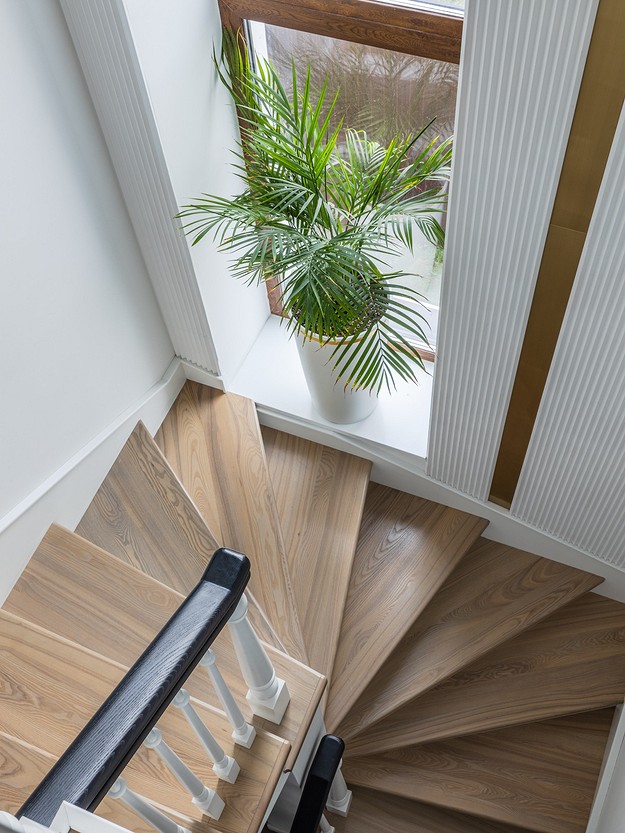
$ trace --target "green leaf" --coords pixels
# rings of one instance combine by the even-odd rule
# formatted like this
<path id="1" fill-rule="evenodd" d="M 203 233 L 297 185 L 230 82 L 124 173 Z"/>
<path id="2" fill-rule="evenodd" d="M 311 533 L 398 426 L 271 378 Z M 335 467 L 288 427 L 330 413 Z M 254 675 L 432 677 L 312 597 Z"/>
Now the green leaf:
<path id="1" fill-rule="evenodd" d="M 177 216 L 195 245 L 211 233 L 218 248 L 233 253 L 232 275 L 248 283 L 259 283 L 271 278 L 278 281 L 291 335 L 301 327 L 308 332 L 338 340 L 332 356 L 343 385 L 374 390 L 392 389 L 396 379 L 416 380 L 415 370 L 424 364 L 410 342 L 413 338 L 427 344 L 420 294 L 401 283 L 406 274 L 388 269 L 386 258 L 414 245 L 416 228 L 439 247 L 445 236 L 437 217 L 445 207 L 444 187 L 449 176 L 452 142 L 432 140 L 415 155 L 414 148 L 431 124 L 414 134 L 393 136 L 385 146 L 370 140 L 365 132 L 345 128 L 338 112 L 339 90 L 330 98 L 327 79 L 314 86 L 310 66 L 302 80 L 292 64 L 292 93 L 287 93 L 273 65 L 260 59 L 253 69 L 242 36 L 224 32 L 221 57 L 214 57 L 219 77 L 237 106 L 241 122 L 241 144 L 234 153 L 233 170 L 243 183 L 243 192 L 231 197 L 205 194 L 181 208 Z"/>

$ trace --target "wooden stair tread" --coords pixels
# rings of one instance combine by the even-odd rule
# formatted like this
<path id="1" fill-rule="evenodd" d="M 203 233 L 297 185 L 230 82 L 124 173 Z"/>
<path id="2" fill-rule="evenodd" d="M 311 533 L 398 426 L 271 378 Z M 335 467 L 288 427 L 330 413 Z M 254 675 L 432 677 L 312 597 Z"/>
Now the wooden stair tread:
<path id="1" fill-rule="evenodd" d="M 273 626 L 281 648 L 299 660 L 306 661 L 306 654 L 291 583 L 285 550 L 254 403 L 239 395 L 229 394 L 187 381 L 156 436 L 156 441 L 204 517 L 222 544 L 246 554 L 252 563 L 251 592 Z"/>
<path id="2" fill-rule="evenodd" d="M 330 690 L 326 721 L 331 732 L 336 728 L 385 660 L 425 608 L 440 586 L 487 525 L 485 520 L 371 482 L 368 491 L 343 619 Z"/>
<path id="3" fill-rule="evenodd" d="M 76 529 L 77 533 L 140 570 L 186 595 L 198 582 L 212 554 L 220 545 L 202 519 L 143 424 L 139 423 L 130 436 Z"/>
<path id="4" fill-rule="evenodd" d="M 262 434 L 279 517 L 283 533 L 291 578 L 309 664 L 328 677 L 332 670 L 371 468 L 369 461 L 290 435 L 263 427 Z"/>
<path id="5" fill-rule="evenodd" d="M 53 756 L 0 731 L 0 810 L 15 814 L 48 772 L 57 759 Z"/>
<path id="6" fill-rule="evenodd" d="M 215 550 L 221 545 L 208 527 L 151 436 L 143 424 L 137 424 L 75 530 L 78 534 L 129 564 L 186 596 L 195 587 Z M 272 640 L 272 633 L 256 605 L 252 603 L 249 616 L 261 638 Z"/>
<path id="7" fill-rule="evenodd" d="M 4 611 L 0 611 L 0 731 L 18 738 L 59 757 L 127 671 L 125 667 Z M 231 728 L 223 714 L 196 700 L 193 704 L 228 755 L 234 755 L 241 767 L 241 773 L 234 786 L 217 780 L 212 770 L 209 759 L 179 710 L 170 707 L 158 722 L 167 743 L 178 752 L 203 783 L 217 790 L 227 805 L 219 821 L 213 823 L 219 830 L 234 833 L 256 830 L 265 811 L 267 802 L 281 775 L 289 750 L 289 744 L 268 733 L 259 734 L 250 750 L 235 746 L 231 736 Z M 166 812 L 170 810 L 191 822 L 202 822 L 202 815 L 154 751 L 141 747 L 123 772 L 129 787 L 157 804 Z"/>
<path id="8" fill-rule="evenodd" d="M 184 596 L 129 565 L 75 534 L 52 524 L 4 605 L 4 609 L 93 651 L 128 666 L 132 665 L 184 600 Z M 320 701 L 325 685 L 324 677 L 268 645 L 266 649 L 279 677 L 286 679 L 291 696 L 291 702 L 280 726 L 252 715 L 245 697 L 247 688 L 242 678 L 232 643 L 226 629 L 213 645 L 223 675 L 247 720 L 257 728 L 277 735 L 292 744 L 285 768 L 291 768 Z M 185 684 L 185 688 L 198 699 L 217 708 L 219 703 L 206 672 L 199 667 Z"/>
<path id="9" fill-rule="evenodd" d="M 345 761 L 344 774 L 348 782 L 454 809 L 508 824 L 517 824 L 542 833 L 584 833 L 613 717 L 613 708 L 581 715 L 508 728 L 487 733 L 402 749 L 368 758 L 356 758 Z"/>
<path id="10" fill-rule="evenodd" d="M 58 758 L 31 745 L 0 732 L 0 809 L 15 815 Z M 138 833 L 154 833 L 154 829 L 142 819 L 127 808 L 121 802 L 105 798 L 96 810 L 96 815 L 101 816 L 116 824 Z M 214 829 L 202 824 L 203 833 L 209 833 Z"/>
<path id="11" fill-rule="evenodd" d="M 621 702 L 625 693 L 625 605 L 590 593 L 570 603 L 546 619 L 494 650 L 422 696 L 406 704 L 349 742 L 348 754 L 359 755 L 450 737 L 611 706 Z"/>
<path id="12" fill-rule="evenodd" d="M 585 572 L 491 541 L 480 538 L 471 548 L 446 582 L 377 673 L 336 731 L 346 740 L 358 734 L 410 701 L 421 695 L 489 651 L 540 621 L 562 606 L 601 583 L 602 579 Z"/>
<path id="13" fill-rule="evenodd" d="M 353 797 L 348 816 L 344 818 L 328 813 L 327 818 L 338 833 L 528 833 L 527 829 L 490 821 L 408 799 L 352 785 Z"/>
<path id="14" fill-rule="evenodd" d="M 124 665 L 132 665 L 176 610 L 185 597 L 76 534 L 53 524 L 47 532 L 3 605 L 5 610 Z"/>

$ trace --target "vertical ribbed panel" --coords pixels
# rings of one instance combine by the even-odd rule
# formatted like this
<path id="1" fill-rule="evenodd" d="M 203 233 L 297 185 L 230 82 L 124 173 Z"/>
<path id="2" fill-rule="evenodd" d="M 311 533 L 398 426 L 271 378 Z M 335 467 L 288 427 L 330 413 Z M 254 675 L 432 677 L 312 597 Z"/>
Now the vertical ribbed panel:
<path id="1" fill-rule="evenodd" d="M 81 0 L 60 0 L 125 200 L 172 343 L 177 354 L 214 373 L 219 372 L 217 359 L 187 243 L 174 218 L 178 208 L 163 153 L 154 117 L 130 32 L 122 0 L 98 0 L 92 3 Z"/>
<path id="2" fill-rule="evenodd" d="M 587 236 L 585 245 L 531 440 L 511 510 L 512 514 L 557 537 L 612 564 L 625 567 L 625 280 L 625 187 L 625 117 L 622 113 Z"/>
<path id="3" fill-rule="evenodd" d="M 595 16 L 598 0 L 516 0 L 512 2 L 469 0 L 465 21 L 453 175 L 451 188 L 428 463 L 429 476 L 477 498 L 487 498 L 517 364 Z"/>

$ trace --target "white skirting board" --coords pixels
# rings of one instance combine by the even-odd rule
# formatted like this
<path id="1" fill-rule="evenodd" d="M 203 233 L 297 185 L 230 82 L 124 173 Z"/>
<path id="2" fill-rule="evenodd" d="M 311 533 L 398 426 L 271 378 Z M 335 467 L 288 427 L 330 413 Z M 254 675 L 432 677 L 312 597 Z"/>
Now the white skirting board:
<path id="1" fill-rule="evenodd" d="M 52 521 L 73 530 L 74 529 L 136 423 L 141 419 L 151 433 L 155 433 L 173 403 L 187 376 L 185 364 L 175 357 L 159 381 L 144 393 L 122 414 L 75 454 L 0 520 L 0 604 L 5 600 Z M 220 382 L 216 380 L 211 383 L 217 386 Z"/>

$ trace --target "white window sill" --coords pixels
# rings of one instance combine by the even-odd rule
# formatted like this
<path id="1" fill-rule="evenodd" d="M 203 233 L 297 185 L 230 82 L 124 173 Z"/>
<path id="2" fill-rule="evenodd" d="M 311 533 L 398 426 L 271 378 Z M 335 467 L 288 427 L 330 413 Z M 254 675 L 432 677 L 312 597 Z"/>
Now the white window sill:
<path id="1" fill-rule="evenodd" d="M 322 418 L 312 406 L 297 353 L 295 342 L 289 339 L 285 328 L 277 316 L 271 315 L 228 389 L 254 400 L 262 412 L 274 413 L 317 428 L 323 434 L 338 436 L 354 441 L 360 446 L 372 444 L 378 453 L 387 452 L 383 456 L 409 455 L 416 464 L 423 464 L 427 450 L 431 399 L 433 363 L 426 363 L 428 373 L 420 372 L 418 385 L 398 381 L 396 390 L 391 394 L 381 391 L 379 405 L 372 415 L 361 422 L 347 425 L 337 425 Z"/>

